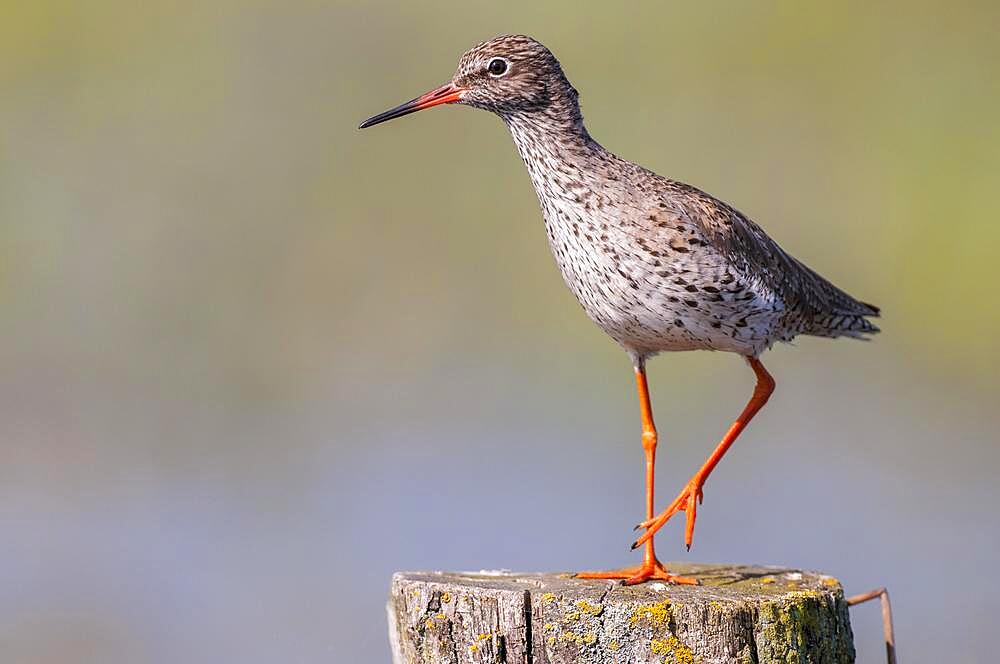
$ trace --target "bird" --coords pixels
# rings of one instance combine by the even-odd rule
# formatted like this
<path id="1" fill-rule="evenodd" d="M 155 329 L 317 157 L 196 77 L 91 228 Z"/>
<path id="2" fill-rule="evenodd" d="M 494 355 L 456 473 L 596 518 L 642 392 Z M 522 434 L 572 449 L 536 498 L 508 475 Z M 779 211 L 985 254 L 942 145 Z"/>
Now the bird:
<path id="1" fill-rule="evenodd" d="M 641 564 L 614 570 L 578 572 L 576 578 L 617 580 L 629 586 L 653 580 L 694 585 L 699 580 L 672 573 L 657 559 L 653 536 L 675 514 L 685 512 L 684 541 L 689 551 L 705 482 L 732 444 L 773 393 L 776 383 L 759 358 L 777 342 L 790 342 L 797 336 L 869 338 L 880 330 L 868 319 L 879 316 L 880 308 L 851 297 L 785 251 L 744 213 L 696 187 L 662 176 L 612 153 L 592 138 L 585 126 L 577 93 L 554 54 L 536 39 L 523 35 L 502 35 L 478 44 L 462 55 L 452 79 L 429 92 L 363 121 L 359 130 L 438 105 L 459 104 L 494 113 L 506 124 L 539 200 L 550 248 L 565 282 L 591 320 L 626 351 L 633 366 L 640 409 L 645 468 L 645 517 L 634 529 L 643 531 L 631 547 L 645 546 Z M 746 405 L 704 463 L 663 510 L 655 512 L 654 481 L 658 435 L 653 416 L 646 372 L 647 361 L 658 353 L 696 350 L 722 351 L 741 355 L 755 374 L 756 384 Z"/>

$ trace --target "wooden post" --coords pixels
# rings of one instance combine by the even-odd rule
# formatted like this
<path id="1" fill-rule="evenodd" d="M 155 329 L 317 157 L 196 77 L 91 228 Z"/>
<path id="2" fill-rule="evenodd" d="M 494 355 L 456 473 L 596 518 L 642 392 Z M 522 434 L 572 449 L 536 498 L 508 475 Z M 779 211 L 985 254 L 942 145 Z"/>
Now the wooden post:
<path id="1" fill-rule="evenodd" d="M 674 572 L 701 579 L 702 586 L 675 586 L 654 582 L 628 588 L 614 582 L 576 580 L 565 574 L 515 574 L 504 572 L 456 573 L 415 572 L 394 574 L 387 610 L 394 664 L 631 664 L 635 663 L 696 664 L 798 662 L 833 664 L 854 662 L 853 638 L 842 587 L 835 578 L 821 574 L 781 568 L 725 565 L 689 565 L 674 563 L 667 566 Z"/>

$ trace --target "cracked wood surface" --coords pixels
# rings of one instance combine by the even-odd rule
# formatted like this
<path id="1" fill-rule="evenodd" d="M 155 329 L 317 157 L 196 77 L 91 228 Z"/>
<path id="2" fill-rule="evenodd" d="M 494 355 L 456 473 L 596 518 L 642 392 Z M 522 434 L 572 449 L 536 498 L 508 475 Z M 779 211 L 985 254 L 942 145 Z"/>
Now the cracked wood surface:
<path id="1" fill-rule="evenodd" d="M 772 567 L 669 563 L 670 571 L 699 578 L 703 584 L 696 587 L 650 583 L 628 588 L 613 582 L 576 580 L 565 574 L 548 574 L 407 572 L 394 574 L 387 609 L 394 664 L 625 664 L 653 662 L 668 664 L 804 662 L 830 664 L 854 661 L 853 639 L 842 588 L 837 579 L 819 573 Z"/>

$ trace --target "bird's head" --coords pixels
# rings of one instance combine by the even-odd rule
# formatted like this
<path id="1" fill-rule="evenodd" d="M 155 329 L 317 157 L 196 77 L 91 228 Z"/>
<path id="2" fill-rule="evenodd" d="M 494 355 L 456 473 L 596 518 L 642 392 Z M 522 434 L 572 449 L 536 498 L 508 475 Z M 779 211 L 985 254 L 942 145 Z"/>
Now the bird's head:
<path id="1" fill-rule="evenodd" d="M 519 116 L 544 113 L 558 119 L 576 120 L 579 116 L 576 90 L 568 82 L 557 59 L 545 46 L 530 37 L 519 35 L 503 35 L 484 42 L 472 48 L 461 57 L 455 74 L 448 83 L 414 99 L 370 118 L 361 124 L 361 129 L 398 117 L 441 104 L 458 103 L 490 111 L 509 121 Z"/>

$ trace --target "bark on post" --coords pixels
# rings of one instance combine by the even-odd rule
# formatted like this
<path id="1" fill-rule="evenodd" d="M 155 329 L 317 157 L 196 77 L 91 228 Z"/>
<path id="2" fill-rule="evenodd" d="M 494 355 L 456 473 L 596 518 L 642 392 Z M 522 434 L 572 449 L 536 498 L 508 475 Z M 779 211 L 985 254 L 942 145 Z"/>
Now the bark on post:
<path id="1" fill-rule="evenodd" d="M 387 607 L 394 664 L 600 664 L 639 663 L 696 664 L 795 662 L 837 664 L 854 661 L 853 639 L 842 588 L 835 578 L 818 573 L 779 568 L 725 565 L 689 565 L 673 563 L 670 570 L 699 578 L 703 584 L 696 587 L 649 583 L 630 588 L 611 582 L 576 580 L 564 574 L 459 573 L 421 572 L 395 574 Z"/>

